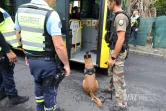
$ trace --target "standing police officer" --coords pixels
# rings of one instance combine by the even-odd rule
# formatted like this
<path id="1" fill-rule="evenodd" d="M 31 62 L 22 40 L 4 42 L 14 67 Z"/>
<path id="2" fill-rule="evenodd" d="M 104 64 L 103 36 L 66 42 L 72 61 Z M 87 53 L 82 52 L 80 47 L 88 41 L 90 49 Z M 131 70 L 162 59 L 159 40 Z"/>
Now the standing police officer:
<path id="1" fill-rule="evenodd" d="M 57 74 L 57 69 L 56 71 L 57 66 L 55 58 L 55 55 L 59 55 L 58 56 L 64 65 L 64 68 L 66 72 L 66 76 L 70 76 L 70 68 L 67 53 L 67 51 L 62 38 L 61 33 L 61 28 L 62 26 L 60 18 L 57 12 L 52 9 L 55 5 L 57 1 L 58 0 L 33 0 L 29 3 L 19 6 L 15 21 L 15 26 L 17 34 L 21 31 L 21 38 L 22 46 L 27 57 L 26 64 L 29 65 L 30 71 L 34 78 L 35 86 L 35 92 L 37 107 L 37 111 L 54 111 L 54 110 L 58 111 L 58 108 L 56 108 L 56 103 L 57 105 L 56 99 L 58 90 L 58 86 L 56 86 L 52 85 L 54 81 L 54 79 Z"/>
<path id="2" fill-rule="evenodd" d="M 131 18 L 131 34 L 129 35 L 131 35 L 133 31 L 134 35 L 134 47 L 136 47 L 137 43 L 137 35 L 140 22 L 140 18 L 138 14 L 138 10 L 134 10 L 132 15 Z"/>
<path id="3" fill-rule="evenodd" d="M 113 76 L 113 81 L 111 82 L 113 85 L 115 89 L 115 94 L 117 103 L 116 107 L 114 107 L 113 111 L 126 111 L 127 109 L 126 91 L 124 75 L 124 62 L 127 55 L 127 45 L 129 40 L 130 34 L 130 29 L 131 27 L 130 22 L 130 18 L 121 8 L 121 0 L 108 0 L 107 3 L 107 5 L 109 9 L 115 15 L 111 18 L 110 25 L 110 35 L 108 41 L 105 41 L 108 43 L 109 41 L 109 46 L 111 50 L 111 59 L 106 63 L 109 65 L 108 72 L 110 76 L 111 81 Z"/>
<path id="4" fill-rule="evenodd" d="M 1 100 L 7 96 L 8 96 L 10 105 L 16 105 L 22 103 L 23 103 L 29 100 L 29 97 L 26 97 L 18 96 L 17 91 L 15 87 L 14 76 L 13 78 L 14 73 L 13 69 L 14 69 L 15 64 L 13 63 L 17 61 L 17 58 L 14 52 L 12 52 L 12 51 L 8 44 L 9 44 L 13 47 L 17 47 L 18 43 L 17 42 L 14 28 L 14 24 L 9 14 L 4 10 L 0 7 L 0 100 Z M 6 95 L 5 93 L 6 91 Z"/>

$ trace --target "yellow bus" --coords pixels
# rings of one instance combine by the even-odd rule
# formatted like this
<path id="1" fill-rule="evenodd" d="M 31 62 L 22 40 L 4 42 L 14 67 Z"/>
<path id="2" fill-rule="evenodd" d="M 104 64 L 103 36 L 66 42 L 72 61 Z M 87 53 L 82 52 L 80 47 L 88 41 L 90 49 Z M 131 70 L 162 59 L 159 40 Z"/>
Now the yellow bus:
<path id="1" fill-rule="evenodd" d="M 74 62 L 84 63 L 84 54 L 88 51 L 93 50 L 96 40 L 96 33 L 98 36 L 97 44 L 97 49 L 96 53 L 92 52 L 91 52 L 93 63 L 96 67 L 105 68 L 109 67 L 104 63 L 109 59 L 109 50 L 108 45 L 105 41 L 106 27 L 107 16 L 108 18 L 107 0 L 58 0 L 55 10 L 57 11 L 61 19 L 62 23 L 62 36 L 67 48 L 70 61 L 76 61 Z M 19 5 L 30 2 L 32 0 L 5 0 L 5 4 L 3 5 L 12 17 L 14 21 L 14 18 L 15 14 Z M 95 23 L 98 19 L 99 21 L 99 25 L 98 30 L 99 31 L 95 30 Z M 76 13 L 76 9 L 78 9 L 78 13 Z"/>

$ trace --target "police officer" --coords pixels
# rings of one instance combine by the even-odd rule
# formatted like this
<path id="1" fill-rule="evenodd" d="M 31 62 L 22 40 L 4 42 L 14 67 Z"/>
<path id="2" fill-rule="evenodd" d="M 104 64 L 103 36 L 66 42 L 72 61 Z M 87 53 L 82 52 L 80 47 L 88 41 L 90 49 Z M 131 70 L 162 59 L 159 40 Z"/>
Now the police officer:
<path id="1" fill-rule="evenodd" d="M 138 14 L 138 10 L 135 9 L 133 12 L 132 16 L 131 17 L 131 32 L 130 36 L 133 32 L 134 34 L 134 47 L 136 47 L 137 43 L 137 36 L 138 30 L 140 23 L 140 18 Z"/>
<path id="2" fill-rule="evenodd" d="M 15 65 L 14 61 L 15 63 L 17 60 L 17 58 L 15 54 L 11 49 L 8 44 L 9 44 L 13 47 L 17 47 L 18 44 L 17 43 L 16 37 L 15 35 L 14 24 L 9 14 L 4 10 L 0 7 L 0 100 L 1 100 L 7 96 L 8 96 L 10 105 L 16 105 L 22 103 L 23 103 L 29 100 L 29 97 L 27 97 L 19 96 L 15 87 L 14 76 L 14 72 L 13 70 Z"/>
<path id="3" fill-rule="evenodd" d="M 15 22 L 15 26 L 17 33 L 21 31 L 21 38 L 22 46 L 26 55 L 27 59 L 26 60 L 26 64 L 29 65 L 30 71 L 34 78 L 35 86 L 35 92 L 37 107 L 37 111 L 58 111 L 56 97 L 57 97 L 58 87 L 53 85 L 54 79 L 57 74 L 57 69 L 56 71 L 57 66 L 55 58 L 55 55 L 59 55 L 58 56 L 64 65 L 64 68 L 66 72 L 66 76 L 70 76 L 70 68 L 67 53 L 67 51 L 62 38 L 61 33 L 61 28 L 62 26 L 60 18 L 57 12 L 53 10 L 53 8 L 58 0 L 31 0 L 31 2 L 23 5 L 19 6 L 16 16 Z"/>
<path id="4" fill-rule="evenodd" d="M 111 83 L 112 83 L 115 89 L 115 94 L 117 103 L 116 107 L 113 107 L 112 111 L 126 111 L 127 109 L 126 91 L 124 75 L 124 63 L 127 53 L 127 45 L 129 40 L 130 34 L 130 29 L 131 27 L 130 22 L 130 18 L 121 8 L 121 0 L 108 0 L 107 3 L 108 8 L 114 15 L 111 19 L 110 31 L 109 46 L 111 50 L 111 56 L 107 63 L 109 65 L 108 72 L 110 76 L 110 80 L 114 79 L 113 80 Z"/>

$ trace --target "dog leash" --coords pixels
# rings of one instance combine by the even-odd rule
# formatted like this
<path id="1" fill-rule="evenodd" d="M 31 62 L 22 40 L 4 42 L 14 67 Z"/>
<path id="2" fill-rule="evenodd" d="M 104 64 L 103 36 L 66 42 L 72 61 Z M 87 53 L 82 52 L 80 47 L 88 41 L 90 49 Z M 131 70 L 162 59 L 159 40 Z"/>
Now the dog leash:
<path id="1" fill-rule="evenodd" d="M 110 99 L 112 100 L 113 90 L 113 88 L 111 92 L 111 97 L 103 98 L 105 97 L 101 96 L 98 98 L 101 99 L 101 102 L 104 103 L 106 101 L 104 100 Z M 110 81 L 112 89 L 113 87 L 113 75 L 112 73 L 112 77 Z M 114 69 L 115 63 L 112 67 L 111 72 L 113 72 L 113 67 Z M 107 64 L 107 62 L 104 63 Z M 103 99 L 103 100 L 102 100 L 102 99 Z"/>

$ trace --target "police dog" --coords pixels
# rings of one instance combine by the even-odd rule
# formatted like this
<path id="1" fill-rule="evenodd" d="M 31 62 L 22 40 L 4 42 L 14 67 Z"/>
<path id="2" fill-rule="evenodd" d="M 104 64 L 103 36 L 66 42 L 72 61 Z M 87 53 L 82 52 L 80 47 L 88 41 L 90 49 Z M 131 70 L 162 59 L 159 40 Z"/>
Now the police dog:
<path id="1" fill-rule="evenodd" d="M 85 79 L 83 81 L 83 89 L 85 92 L 85 93 L 89 94 L 92 100 L 96 102 L 99 107 L 102 107 L 102 103 L 101 100 L 94 95 L 96 92 L 98 88 L 98 81 L 96 79 L 95 69 L 93 64 L 91 56 L 89 52 L 85 52 L 87 53 L 84 55 L 85 68 L 84 71 Z"/>

